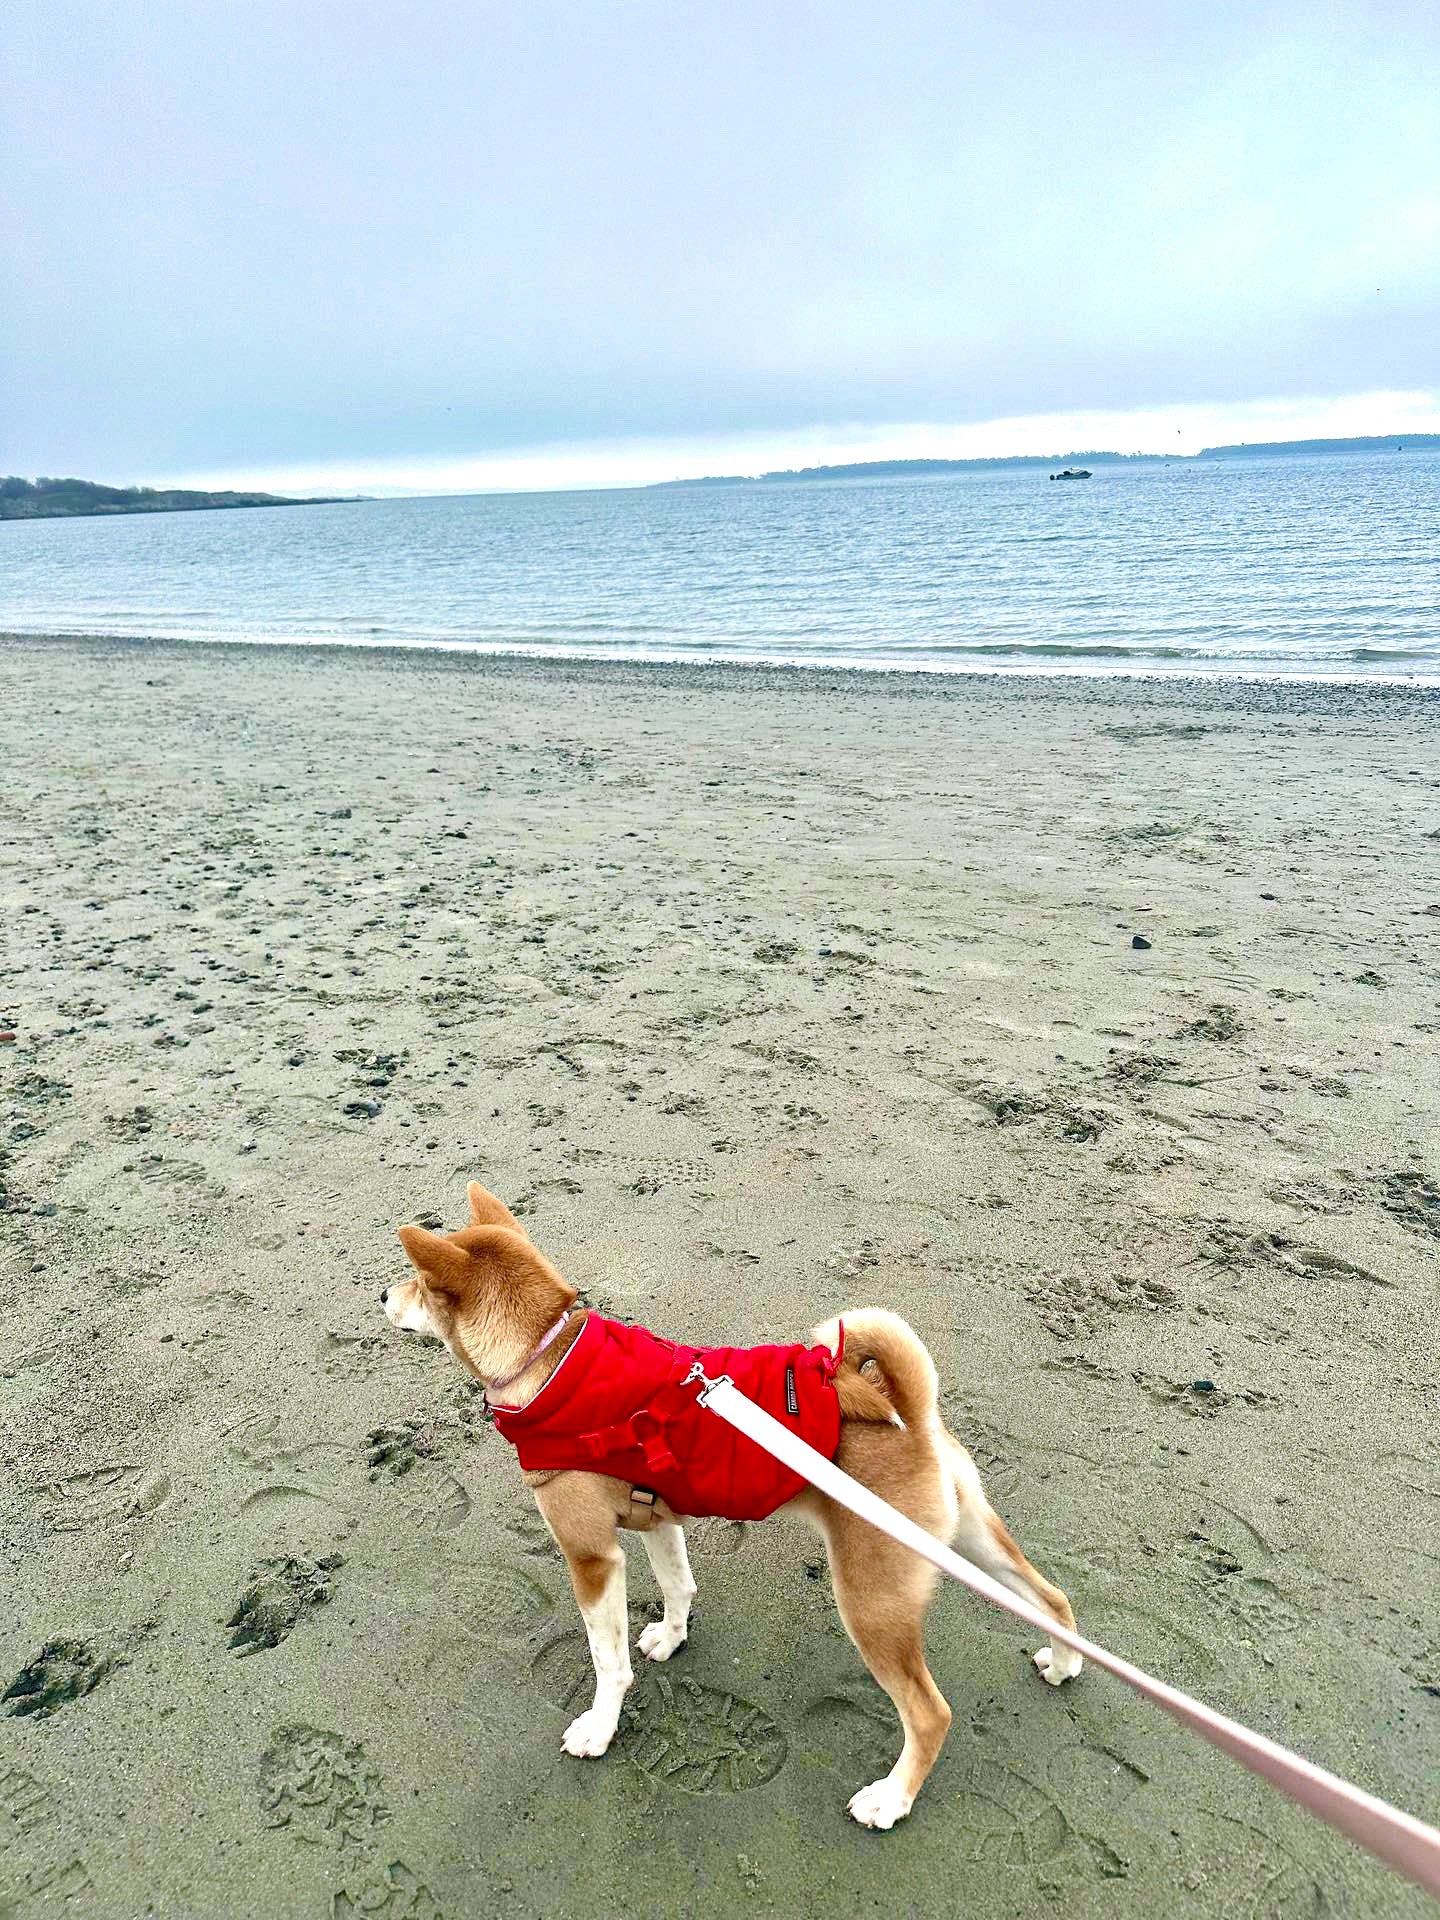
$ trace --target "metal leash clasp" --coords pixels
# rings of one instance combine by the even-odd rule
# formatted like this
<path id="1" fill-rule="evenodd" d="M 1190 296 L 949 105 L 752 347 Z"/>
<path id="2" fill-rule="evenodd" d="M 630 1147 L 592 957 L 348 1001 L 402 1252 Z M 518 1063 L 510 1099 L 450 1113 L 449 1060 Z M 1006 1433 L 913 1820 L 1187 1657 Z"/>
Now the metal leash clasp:
<path id="1" fill-rule="evenodd" d="M 723 1385 L 735 1386 L 733 1380 L 728 1374 L 712 1378 L 706 1374 L 698 1359 L 691 1367 L 681 1384 L 688 1385 L 698 1382 L 704 1383 L 698 1397 L 698 1404 L 707 1405 L 710 1394 Z"/>

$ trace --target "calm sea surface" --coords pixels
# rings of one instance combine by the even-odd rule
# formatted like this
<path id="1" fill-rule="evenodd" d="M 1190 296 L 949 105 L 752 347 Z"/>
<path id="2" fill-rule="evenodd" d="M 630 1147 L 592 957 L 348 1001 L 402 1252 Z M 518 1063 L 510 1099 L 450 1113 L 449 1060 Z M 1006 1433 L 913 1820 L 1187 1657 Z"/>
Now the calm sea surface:
<path id="1" fill-rule="evenodd" d="M 1410 453 L 1097 468 L 1091 482 L 1059 484 L 1032 470 L 925 479 L 381 501 L 344 505 L 0 524 L 0 630 L 430 646 L 509 651 L 936 669 L 1150 670 L 1440 677 L 1440 453 Z"/>

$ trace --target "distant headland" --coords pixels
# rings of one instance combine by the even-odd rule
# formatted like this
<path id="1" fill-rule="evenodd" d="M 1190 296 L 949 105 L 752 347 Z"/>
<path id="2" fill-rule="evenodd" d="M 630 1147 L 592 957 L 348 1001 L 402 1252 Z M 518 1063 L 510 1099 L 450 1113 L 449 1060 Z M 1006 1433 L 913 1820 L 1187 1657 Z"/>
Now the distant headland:
<path id="1" fill-rule="evenodd" d="M 1440 450 L 1440 434 L 1402 434 L 1389 436 L 1365 436 L 1343 439 L 1318 439 L 1208 447 L 1194 455 L 1131 453 L 1097 450 L 1074 451 L 1055 455 L 1022 455 L 959 459 L 927 458 L 875 461 L 771 471 L 753 475 L 712 476 L 652 483 L 666 488 L 857 479 L 903 478 L 1012 469 L 1053 469 L 1103 465 L 1152 465 L 1187 464 L 1206 459 L 1241 459 L 1302 455 Z"/>
<path id="2" fill-rule="evenodd" d="M 341 497 L 296 499 L 256 492 L 206 491 L 136 487 L 119 488 L 71 478 L 39 478 L 33 481 L 11 475 L 0 479 L 0 520 L 301 505 L 341 503 Z"/>

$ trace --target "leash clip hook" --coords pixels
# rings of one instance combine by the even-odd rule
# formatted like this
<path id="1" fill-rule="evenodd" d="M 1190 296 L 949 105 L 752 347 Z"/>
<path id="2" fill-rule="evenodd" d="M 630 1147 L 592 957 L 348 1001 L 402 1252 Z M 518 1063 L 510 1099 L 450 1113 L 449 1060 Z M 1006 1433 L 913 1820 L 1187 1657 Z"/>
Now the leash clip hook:
<path id="1" fill-rule="evenodd" d="M 729 1385 L 733 1387 L 734 1383 L 730 1376 L 723 1374 L 714 1378 L 707 1375 L 701 1363 L 697 1360 L 692 1365 L 682 1384 L 687 1385 L 697 1382 L 703 1383 L 698 1399 L 700 1405 L 706 1405 L 710 1394 L 722 1385 Z"/>

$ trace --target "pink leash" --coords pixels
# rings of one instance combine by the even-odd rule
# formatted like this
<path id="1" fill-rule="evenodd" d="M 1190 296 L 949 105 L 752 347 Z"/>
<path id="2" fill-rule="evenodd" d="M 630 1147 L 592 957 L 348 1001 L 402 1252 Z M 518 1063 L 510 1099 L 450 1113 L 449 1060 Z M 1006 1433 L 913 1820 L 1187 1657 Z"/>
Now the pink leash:
<path id="1" fill-rule="evenodd" d="M 836 1466 L 738 1390 L 727 1375 L 711 1380 L 696 1363 L 686 1381 L 703 1383 L 699 1402 L 830 1497 L 983 1597 L 1112 1673 L 1331 1826 L 1434 1895 L 1440 1896 L 1440 1832 L 1163 1682 L 1058 1623 L 949 1548 Z"/>

